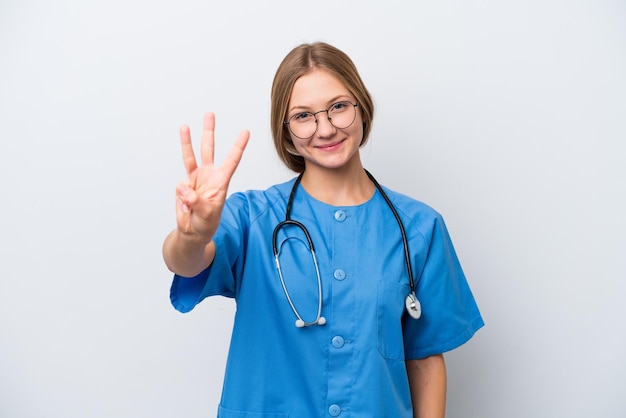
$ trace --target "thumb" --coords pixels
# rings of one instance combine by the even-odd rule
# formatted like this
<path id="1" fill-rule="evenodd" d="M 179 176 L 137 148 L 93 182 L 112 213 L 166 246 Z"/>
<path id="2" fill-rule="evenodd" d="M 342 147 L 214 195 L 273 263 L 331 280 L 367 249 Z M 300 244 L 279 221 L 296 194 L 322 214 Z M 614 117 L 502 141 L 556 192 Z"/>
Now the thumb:
<path id="1" fill-rule="evenodd" d="M 187 213 L 191 210 L 189 209 L 194 206 L 198 199 L 197 193 L 191 188 L 186 185 L 181 183 L 177 186 L 176 191 L 177 197 L 181 204 L 181 208 L 183 212 Z"/>

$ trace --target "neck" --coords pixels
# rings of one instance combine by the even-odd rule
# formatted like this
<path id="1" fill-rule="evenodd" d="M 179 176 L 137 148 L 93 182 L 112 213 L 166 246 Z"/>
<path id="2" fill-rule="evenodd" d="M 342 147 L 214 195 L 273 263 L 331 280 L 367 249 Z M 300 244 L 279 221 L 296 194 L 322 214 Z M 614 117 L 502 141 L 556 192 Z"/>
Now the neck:
<path id="1" fill-rule="evenodd" d="M 369 200 L 374 193 L 375 187 L 365 172 L 361 164 L 350 167 L 343 167 L 331 170 L 308 167 L 305 171 L 302 178 L 301 184 L 308 194 L 320 201 L 335 206 L 350 206 L 359 205 Z"/>

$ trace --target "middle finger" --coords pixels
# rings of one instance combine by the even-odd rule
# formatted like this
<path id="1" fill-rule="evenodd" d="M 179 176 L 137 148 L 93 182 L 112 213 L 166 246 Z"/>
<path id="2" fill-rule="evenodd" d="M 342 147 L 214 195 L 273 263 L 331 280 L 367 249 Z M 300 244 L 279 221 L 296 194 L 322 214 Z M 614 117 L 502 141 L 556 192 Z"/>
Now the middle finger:
<path id="1" fill-rule="evenodd" d="M 213 164 L 214 160 L 214 139 L 215 119 L 215 115 L 209 112 L 205 114 L 203 124 L 203 130 L 201 148 L 201 161 L 203 165 L 209 165 Z"/>

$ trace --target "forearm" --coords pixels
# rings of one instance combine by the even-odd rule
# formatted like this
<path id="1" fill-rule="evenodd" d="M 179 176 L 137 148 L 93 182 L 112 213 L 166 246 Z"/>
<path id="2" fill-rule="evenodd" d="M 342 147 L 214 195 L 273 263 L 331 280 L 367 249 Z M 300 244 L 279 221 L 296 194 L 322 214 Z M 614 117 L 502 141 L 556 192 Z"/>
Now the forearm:
<path id="1" fill-rule="evenodd" d="M 410 387 L 414 418 L 445 418 L 445 413 L 447 382 L 446 369 L 443 355 L 436 355 L 422 359 L 406 361 L 406 366 Z"/>
<path id="2" fill-rule="evenodd" d="M 163 258 L 169 270 L 181 276 L 188 277 L 192 277 L 198 274 L 208 267 L 212 262 L 215 255 L 215 246 L 212 240 L 209 245 L 191 235 L 185 235 L 175 228 L 166 238 L 163 245 Z"/>

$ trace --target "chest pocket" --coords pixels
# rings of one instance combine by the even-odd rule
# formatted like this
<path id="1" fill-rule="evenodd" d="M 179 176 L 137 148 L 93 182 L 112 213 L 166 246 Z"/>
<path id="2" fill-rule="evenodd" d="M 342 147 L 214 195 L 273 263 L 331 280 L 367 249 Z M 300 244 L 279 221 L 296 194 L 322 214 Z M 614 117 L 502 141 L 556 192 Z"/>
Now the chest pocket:
<path id="1" fill-rule="evenodd" d="M 405 303 L 405 299 L 409 292 L 409 286 L 405 284 L 391 283 L 384 281 L 378 281 L 377 308 L 377 315 L 378 339 L 377 346 L 380 354 L 386 359 L 399 360 L 405 360 L 402 324 L 402 316 L 404 312 Z"/>

